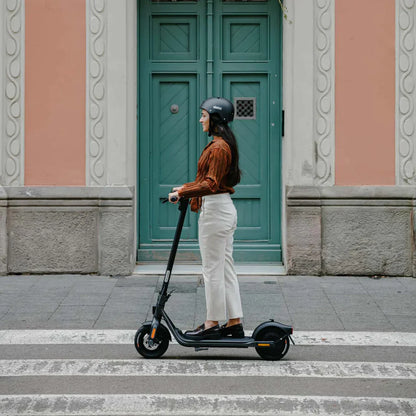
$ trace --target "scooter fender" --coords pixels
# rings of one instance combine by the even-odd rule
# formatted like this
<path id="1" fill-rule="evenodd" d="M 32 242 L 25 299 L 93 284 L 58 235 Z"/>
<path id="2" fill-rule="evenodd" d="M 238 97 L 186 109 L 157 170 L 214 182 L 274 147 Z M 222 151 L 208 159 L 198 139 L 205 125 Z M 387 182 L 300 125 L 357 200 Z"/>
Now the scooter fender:
<path id="1" fill-rule="evenodd" d="M 172 341 L 172 337 L 170 332 L 166 326 L 159 322 L 159 326 L 161 326 L 166 330 L 169 335 L 169 341 Z M 142 323 L 142 327 L 148 326 L 150 329 L 152 325 L 152 321 L 146 321 Z"/>
<path id="2" fill-rule="evenodd" d="M 271 327 L 277 328 L 280 330 L 288 337 L 293 333 L 293 327 L 282 323 L 273 321 L 274 320 L 270 320 L 265 322 L 264 322 L 257 326 L 253 332 L 252 337 L 254 339 L 256 339 L 257 335 L 263 330 L 266 328 Z"/>

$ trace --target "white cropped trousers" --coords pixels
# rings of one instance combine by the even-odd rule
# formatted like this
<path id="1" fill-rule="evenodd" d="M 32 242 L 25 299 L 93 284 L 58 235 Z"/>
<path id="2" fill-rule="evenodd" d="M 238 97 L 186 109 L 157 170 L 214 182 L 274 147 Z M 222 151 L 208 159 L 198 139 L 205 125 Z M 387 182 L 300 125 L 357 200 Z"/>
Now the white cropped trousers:
<path id="1" fill-rule="evenodd" d="M 205 290 L 207 314 L 207 320 L 218 321 L 243 317 L 239 287 L 232 254 L 233 250 L 233 237 L 237 224 L 237 213 L 229 193 L 204 196 L 202 200 L 202 205 L 198 223 L 199 233 L 199 243 L 202 261 L 202 269 L 205 286 Z"/>

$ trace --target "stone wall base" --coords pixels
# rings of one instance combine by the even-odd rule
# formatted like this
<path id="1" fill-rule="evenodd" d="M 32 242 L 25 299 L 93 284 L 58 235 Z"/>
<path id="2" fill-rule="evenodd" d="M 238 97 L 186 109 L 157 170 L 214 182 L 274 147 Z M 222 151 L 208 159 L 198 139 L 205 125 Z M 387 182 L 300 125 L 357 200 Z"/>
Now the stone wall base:
<path id="1" fill-rule="evenodd" d="M 416 212 L 416 187 L 400 186 L 303 187 L 302 186 L 287 187 L 287 269 L 289 274 L 316 275 L 361 275 L 416 276 L 415 226 Z"/>
<path id="2" fill-rule="evenodd" d="M 132 273 L 135 264 L 134 233 L 134 193 L 132 188 L 126 187 L 2 187 L 0 191 L 0 274 L 53 273 L 97 273 L 103 275 L 128 275 Z"/>
<path id="3" fill-rule="evenodd" d="M 0 274 L 47 273 L 95 273 L 105 275 L 130 275 L 135 267 L 134 227 L 134 188 L 125 187 L 0 187 Z M 288 273 L 300 275 L 361 275 L 416 276 L 416 187 L 400 186 L 323 187 L 307 187 L 293 186 L 286 189 L 287 223 L 286 256 Z"/>

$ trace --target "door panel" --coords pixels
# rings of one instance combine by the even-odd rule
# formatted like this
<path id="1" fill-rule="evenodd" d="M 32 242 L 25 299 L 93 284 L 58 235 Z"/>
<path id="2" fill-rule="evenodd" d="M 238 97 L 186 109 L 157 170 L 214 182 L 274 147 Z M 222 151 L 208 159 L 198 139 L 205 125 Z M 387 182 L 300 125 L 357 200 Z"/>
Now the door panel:
<path id="1" fill-rule="evenodd" d="M 152 18 L 152 60 L 197 60 L 197 16 L 181 16 L 161 15 L 163 16 L 154 15 Z"/>
<path id="2" fill-rule="evenodd" d="M 268 128 L 267 111 L 263 110 L 267 108 L 267 85 L 268 79 L 267 74 L 249 75 L 235 74 L 237 75 L 223 75 L 224 90 L 232 97 L 255 97 L 257 119 L 237 120 L 233 121 L 233 130 L 238 141 L 240 157 L 240 167 L 242 171 L 242 180 L 234 197 L 234 201 L 238 214 L 238 228 L 235 234 L 235 241 L 250 240 L 261 240 L 266 241 L 268 237 L 268 222 L 264 220 L 268 214 L 268 196 L 267 187 L 269 166 L 268 159 Z"/>
<path id="3" fill-rule="evenodd" d="M 195 120 L 198 116 L 195 106 L 191 106 L 195 100 L 196 92 L 196 76 L 166 75 L 155 75 L 153 79 L 153 99 L 152 112 L 153 116 L 151 140 L 152 144 L 152 174 L 150 178 L 150 189 L 158 189 L 157 198 L 152 198 L 153 206 L 152 212 L 157 218 L 150 218 L 150 224 L 157 225 L 152 227 L 151 236 L 153 240 L 172 239 L 172 225 L 177 221 L 177 211 L 168 206 L 170 204 L 162 204 L 162 201 L 170 191 L 173 185 L 188 182 L 190 175 L 196 175 L 197 153 L 196 144 L 194 137 Z M 196 228 L 191 226 L 189 215 L 183 227 L 183 238 L 197 238 Z"/>
<path id="4" fill-rule="evenodd" d="M 179 212 L 161 201 L 173 186 L 194 180 L 199 155 L 210 138 L 203 134 L 198 121 L 200 116 L 199 103 L 208 96 L 225 96 L 238 103 L 238 114 L 231 126 L 238 140 L 240 153 L 240 166 L 243 172 L 242 181 L 237 187 L 233 199 L 238 212 L 238 228 L 235 235 L 234 256 L 237 261 L 281 261 L 280 232 L 280 125 L 281 120 L 280 79 L 281 54 L 280 50 L 281 28 L 280 12 L 276 1 L 225 1 L 220 0 L 178 1 L 160 1 L 140 0 L 139 5 L 139 109 L 138 114 L 139 136 L 139 239 L 138 260 L 158 260 L 167 258 Z M 197 216 L 192 214 L 187 217 L 177 258 L 190 261 L 200 259 L 197 241 Z"/>
<path id="5" fill-rule="evenodd" d="M 224 60 L 241 60 L 245 61 L 268 60 L 268 16 L 263 16 L 224 16 L 222 20 L 223 36 L 222 42 L 223 46 L 222 54 Z"/>

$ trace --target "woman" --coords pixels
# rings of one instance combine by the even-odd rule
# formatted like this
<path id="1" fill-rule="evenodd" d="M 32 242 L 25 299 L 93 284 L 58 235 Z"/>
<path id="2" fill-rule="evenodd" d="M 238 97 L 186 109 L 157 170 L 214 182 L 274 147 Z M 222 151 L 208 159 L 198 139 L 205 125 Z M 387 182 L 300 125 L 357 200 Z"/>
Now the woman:
<path id="1" fill-rule="evenodd" d="M 238 147 L 235 137 L 228 124 L 234 117 L 234 106 L 227 98 L 213 98 L 206 99 L 201 105 L 202 113 L 200 122 L 204 131 L 214 138 L 205 148 L 200 157 L 198 164 L 197 176 L 194 182 L 187 183 L 169 193 L 169 199 L 172 203 L 172 198 L 191 198 L 191 209 L 195 212 L 201 211 L 198 224 L 199 228 L 199 242 L 202 261 L 202 268 L 205 286 L 207 313 L 205 322 L 194 330 L 185 332 L 187 336 L 202 339 L 218 338 L 224 336 L 245 337 L 241 320 L 243 316 L 238 282 L 234 267 L 232 254 L 233 237 L 237 224 L 237 213 L 230 196 L 234 191 L 233 187 L 240 182 L 240 176 Z M 218 322 L 228 319 L 227 323 L 220 327 Z"/>

